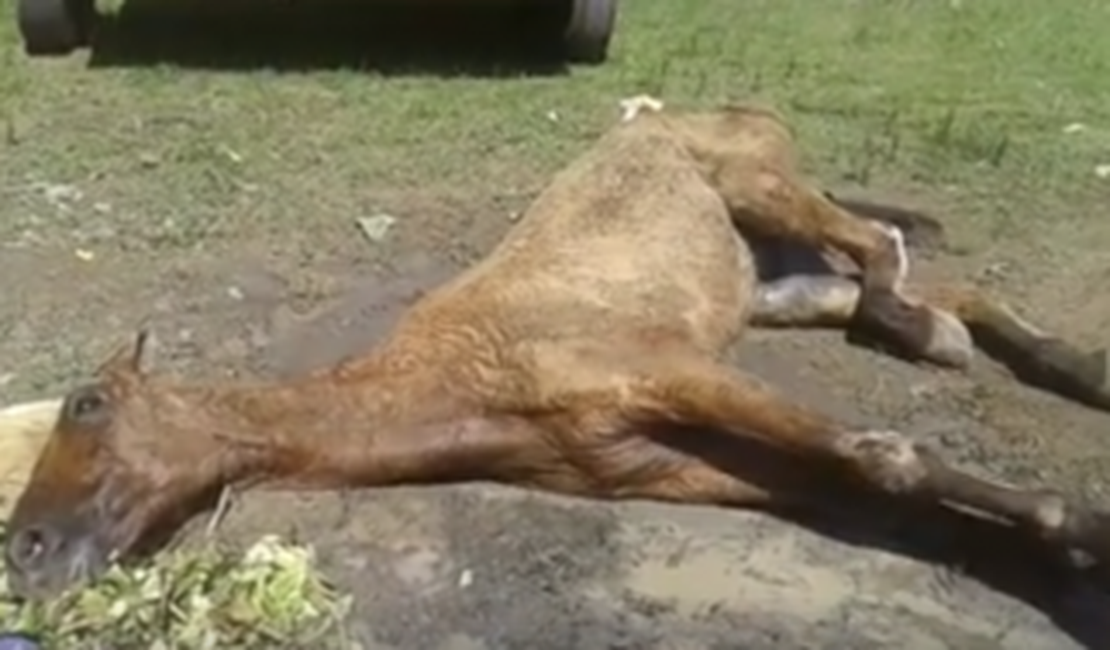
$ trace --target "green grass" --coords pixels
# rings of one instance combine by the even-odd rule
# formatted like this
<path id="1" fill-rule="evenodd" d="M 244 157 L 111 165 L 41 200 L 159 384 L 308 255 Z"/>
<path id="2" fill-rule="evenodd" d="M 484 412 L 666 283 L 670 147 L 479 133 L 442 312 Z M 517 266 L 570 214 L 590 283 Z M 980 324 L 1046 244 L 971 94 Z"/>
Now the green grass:
<path id="1" fill-rule="evenodd" d="M 83 54 L 66 60 L 28 60 L 20 53 L 9 2 L 0 11 L 0 241 L 64 258 L 75 248 L 92 249 L 107 268 L 98 287 L 51 298 L 50 267 L 17 272 L 47 278 L 25 292 L 1 274 L 14 272 L 0 255 L 0 354 L 24 367 L 0 399 L 56 392 L 122 334 L 87 315 L 94 308 L 116 314 L 139 284 L 156 285 L 171 266 L 204 264 L 202 251 L 231 252 L 261 239 L 297 243 L 308 264 L 331 253 L 315 245 L 314 233 L 350 231 L 355 217 L 383 209 L 382 196 L 480 196 L 489 212 L 473 219 L 500 219 L 500 197 L 527 197 L 617 118 L 619 98 L 651 92 L 673 105 L 709 107 L 721 102 L 752 99 L 774 104 L 793 121 L 812 171 L 827 184 L 907 191 L 958 213 L 944 215 L 958 246 L 984 259 L 1024 260 L 1036 249 L 1040 260 L 1019 270 L 1032 279 L 1048 264 L 1059 273 L 1088 269 L 1079 259 L 1103 260 L 1110 229 L 1102 214 L 1108 184 L 1093 172 L 1110 157 L 1110 4 L 1095 0 L 683 0 L 625 0 L 610 63 L 597 68 L 575 68 L 569 76 L 488 78 L 426 74 L 386 75 L 355 66 L 291 72 L 179 68 L 171 64 L 86 69 Z M 71 350 L 62 368 L 58 351 L 35 355 L 18 332 L 23 320 L 66 331 L 58 350 Z M 83 196 L 66 207 L 46 198 L 42 184 L 78 187 Z"/>
<path id="2" fill-rule="evenodd" d="M 625 3 L 611 64 L 567 77 L 488 79 L 383 76 L 356 70 L 333 70 L 299 74 L 178 71 L 171 66 L 85 71 L 78 63 L 25 62 L 16 51 L 11 19 L 6 20 L 0 92 L 12 139 L 3 146 L 0 177 L 7 186 L 40 175 L 57 181 L 110 175 L 106 185 L 123 184 L 126 202 L 138 211 L 181 214 L 172 224 L 145 217 L 141 227 L 154 245 L 185 244 L 226 229 L 226 208 L 256 185 L 269 186 L 272 195 L 298 195 L 315 202 L 335 188 L 370 184 L 385 187 L 491 185 L 534 187 L 613 121 L 618 98 L 647 91 L 676 104 L 705 106 L 726 100 L 756 98 L 776 104 L 794 120 L 812 162 L 825 178 L 871 184 L 887 181 L 968 185 L 1018 206 L 1046 197 L 1083 197 L 1110 141 L 1110 88 L 1103 82 L 1110 67 L 1110 6 L 1091 0 L 1062 4 L 1039 0 L 914 1 L 707 0 L 679 3 L 639 0 Z M 272 219 L 302 219 L 302 201 L 274 202 Z M 1062 131 L 1072 121 L 1092 129 L 1069 138 Z"/>

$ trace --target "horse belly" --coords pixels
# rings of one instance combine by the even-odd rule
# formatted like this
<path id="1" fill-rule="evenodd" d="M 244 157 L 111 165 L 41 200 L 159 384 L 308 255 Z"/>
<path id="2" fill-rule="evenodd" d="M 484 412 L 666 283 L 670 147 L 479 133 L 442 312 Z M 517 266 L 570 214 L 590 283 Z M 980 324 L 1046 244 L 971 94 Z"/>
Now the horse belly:
<path id="1" fill-rule="evenodd" d="M 628 240 L 579 242 L 577 261 L 567 263 L 555 282 L 566 301 L 576 303 L 574 311 L 595 325 L 682 333 L 700 347 L 715 350 L 725 346 L 741 333 L 749 314 L 757 275 L 748 244 L 730 229 L 711 236 L 690 237 L 688 229 L 682 237 L 652 237 L 630 247 Z"/>

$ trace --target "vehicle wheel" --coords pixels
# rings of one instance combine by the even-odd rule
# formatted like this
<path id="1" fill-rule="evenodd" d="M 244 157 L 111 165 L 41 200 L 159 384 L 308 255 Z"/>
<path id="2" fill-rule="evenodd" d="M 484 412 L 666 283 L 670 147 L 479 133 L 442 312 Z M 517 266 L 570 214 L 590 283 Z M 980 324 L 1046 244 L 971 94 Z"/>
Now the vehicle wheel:
<path id="1" fill-rule="evenodd" d="M 610 39 L 615 28 L 618 0 L 570 0 L 572 6 L 564 36 L 564 41 L 568 56 L 573 62 L 597 64 L 606 61 Z"/>
<path id="2" fill-rule="evenodd" d="M 50 55 L 65 55 L 89 43 L 96 12 L 94 0 L 19 0 L 17 12 L 18 24 L 24 44 L 25 51 L 31 56 Z"/>

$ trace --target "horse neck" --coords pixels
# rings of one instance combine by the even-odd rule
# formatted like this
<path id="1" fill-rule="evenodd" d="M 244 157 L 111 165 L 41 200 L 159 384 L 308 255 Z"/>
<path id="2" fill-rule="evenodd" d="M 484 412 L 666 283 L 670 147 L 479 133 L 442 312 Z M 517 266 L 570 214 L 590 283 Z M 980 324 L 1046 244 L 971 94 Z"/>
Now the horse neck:
<path id="1" fill-rule="evenodd" d="M 452 429 L 474 420 L 462 395 L 434 373 L 401 368 L 382 358 L 361 361 L 354 373 L 343 367 L 294 381 L 262 386 L 227 388 L 209 400 L 217 404 L 216 437 L 229 452 L 246 459 L 237 465 L 246 468 L 237 482 L 302 489 L 395 484 L 448 478 L 452 468 L 435 464 L 428 451 Z"/>

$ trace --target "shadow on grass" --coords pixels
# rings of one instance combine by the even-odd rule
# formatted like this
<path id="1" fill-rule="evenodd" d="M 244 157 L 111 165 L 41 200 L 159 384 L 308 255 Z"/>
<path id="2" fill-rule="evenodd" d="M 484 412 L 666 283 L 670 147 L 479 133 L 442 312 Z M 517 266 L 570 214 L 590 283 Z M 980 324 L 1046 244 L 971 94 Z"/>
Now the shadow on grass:
<path id="1" fill-rule="evenodd" d="M 360 70 L 379 74 L 493 77 L 566 74 L 567 68 L 561 34 L 569 16 L 569 3 L 559 0 L 534 0 L 529 2 L 482 4 L 466 0 L 432 3 L 428 0 L 232 0 L 130 0 L 117 12 L 100 18 L 91 47 L 90 67 L 139 67 L 165 64 L 198 69 L 250 71 Z"/>

